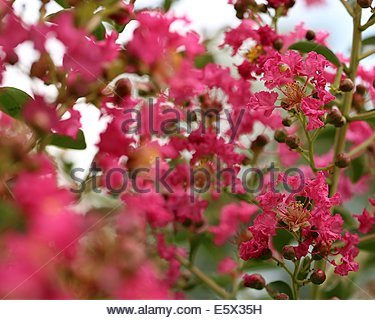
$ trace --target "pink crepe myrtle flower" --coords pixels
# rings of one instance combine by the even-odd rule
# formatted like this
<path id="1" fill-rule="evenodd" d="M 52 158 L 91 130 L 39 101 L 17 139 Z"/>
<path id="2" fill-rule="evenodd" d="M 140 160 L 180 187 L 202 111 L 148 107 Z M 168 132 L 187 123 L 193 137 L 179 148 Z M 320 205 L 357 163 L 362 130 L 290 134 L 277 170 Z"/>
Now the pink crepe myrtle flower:
<path id="1" fill-rule="evenodd" d="M 14 49 L 20 44 L 25 41 L 29 39 L 29 32 L 23 25 L 22 20 L 13 13 L 10 13 L 4 17 L 1 22 L 0 27 L 0 45 L 1 49 L 5 54 L 8 59 L 12 59 L 12 56 L 15 55 Z"/>
<path id="2" fill-rule="evenodd" d="M 133 38 L 127 45 L 128 52 L 137 57 L 143 62 L 149 65 L 152 65 L 161 60 L 168 58 L 169 54 L 175 53 L 178 49 L 183 48 L 188 57 L 192 58 L 199 54 L 204 52 L 204 49 L 199 42 L 199 36 L 195 33 L 189 32 L 185 35 L 181 35 L 176 32 L 171 31 L 171 25 L 179 19 L 175 18 L 171 18 L 156 12 L 149 12 L 145 11 L 137 14 L 137 21 L 139 22 L 139 26 L 134 32 Z"/>
<path id="3" fill-rule="evenodd" d="M 345 244 L 343 247 L 338 250 L 338 254 L 341 255 L 340 264 L 337 264 L 334 260 L 332 263 L 335 267 L 334 273 L 345 276 L 351 271 L 357 272 L 359 268 L 359 264 L 353 260 L 359 254 L 359 250 L 356 246 L 359 242 L 359 237 L 355 234 L 351 234 L 350 232 L 346 232 L 342 239 Z"/>
<path id="4" fill-rule="evenodd" d="M 373 228 L 375 224 L 375 216 L 373 208 L 372 211 L 368 211 L 367 209 L 363 209 L 363 211 L 361 215 L 354 215 L 354 217 L 358 220 L 360 224 L 358 229 L 361 233 L 366 234 L 372 231 Z M 373 199 L 369 199 L 370 204 L 375 207 L 375 200 Z"/>
<path id="5" fill-rule="evenodd" d="M 227 275 L 225 274 L 232 275 L 233 275 L 237 267 L 237 263 L 231 258 L 230 257 L 226 257 L 220 261 L 218 265 L 217 272 L 220 274 Z"/>
<path id="6" fill-rule="evenodd" d="M 266 117 L 269 117 L 272 113 L 275 108 L 275 104 L 278 97 L 278 94 L 275 92 L 271 92 L 261 91 L 263 92 L 255 93 L 250 99 L 249 104 L 248 102 L 248 107 L 257 110 L 263 110 Z"/>
<path id="7" fill-rule="evenodd" d="M 214 241 L 216 245 L 221 245 L 225 244 L 227 240 L 231 237 L 236 234 L 239 225 L 244 224 L 249 224 L 251 217 L 259 210 L 255 205 L 251 205 L 244 202 L 240 202 L 239 204 L 231 204 L 227 205 L 222 209 L 220 217 L 220 222 L 218 226 L 214 226 L 210 228 L 210 232 L 214 233 Z"/>
<path id="8" fill-rule="evenodd" d="M 75 199 L 72 193 L 57 186 L 57 179 L 51 162 L 47 157 L 39 156 L 32 160 L 39 169 L 31 172 L 24 172 L 20 174 L 13 188 L 13 193 L 19 204 L 25 213 L 25 217 L 28 228 L 30 234 L 34 234 L 35 238 L 45 241 L 58 250 L 64 249 L 72 245 L 79 237 L 84 228 L 82 217 L 75 213 L 70 207 L 74 203 Z M 40 187 L 35 189 L 33 193 L 29 193 L 30 185 L 37 185 Z M 65 251 L 68 255 L 69 250 Z"/>
<path id="9" fill-rule="evenodd" d="M 30 234 L 12 233 L 2 237 L 2 245 L 3 249 L 1 254 L 0 273 L 0 277 L 2 284 L 0 290 L 1 296 L 7 299 L 39 299 L 43 300 L 50 299 L 72 299 L 73 295 L 69 291 L 62 283 L 59 279 L 59 275 L 57 269 L 63 270 L 64 266 L 69 263 L 61 254 L 58 259 L 55 259 L 57 251 L 51 250 L 48 244 L 48 239 L 43 240 L 39 238 L 34 237 L 35 234 Z"/>
<path id="10" fill-rule="evenodd" d="M 99 76 L 100 76 L 106 63 L 113 61 L 118 56 L 119 50 L 119 46 L 115 42 L 118 36 L 114 33 L 106 37 L 106 39 L 102 41 L 95 41 L 93 38 L 89 37 L 84 29 L 77 29 L 74 25 L 73 17 L 68 11 L 57 15 L 58 16 L 52 21 L 56 24 L 53 29 L 56 34 L 57 39 L 61 41 L 66 47 L 66 53 L 64 56 L 63 66 L 68 70 L 76 71 L 85 79 L 91 81 L 95 80 Z"/>
<path id="11" fill-rule="evenodd" d="M 81 126 L 80 119 L 80 112 L 71 108 L 69 112 L 68 118 L 62 120 L 58 115 L 57 109 L 55 105 L 47 103 L 43 97 L 39 96 L 35 96 L 35 98 L 26 104 L 22 111 L 24 119 L 36 129 L 46 133 L 51 131 L 63 135 L 69 136 L 75 139 Z"/>
<path id="12" fill-rule="evenodd" d="M 323 105 L 333 100 L 335 97 L 326 90 L 327 80 L 323 72 L 328 65 L 328 61 L 322 56 L 314 52 L 310 52 L 304 60 L 299 53 L 292 51 L 288 51 L 283 55 L 277 52 L 266 61 L 263 68 L 264 74 L 262 78 L 265 82 L 266 88 L 271 89 L 278 88 L 284 95 L 281 100 L 281 107 L 287 110 L 294 110 L 303 114 L 308 118 L 307 130 L 313 130 L 323 126 L 322 117 L 327 111 L 323 109 Z M 311 92 L 307 88 L 308 83 L 313 84 L 314 88 Z M 266 111 L 268 115 L 272 111 L 272 106 L 267 106 Z M 297 79 L 301 77 L 305 78 L 304 83 L 300 83 Z M 268 93 L 269 97 L 272 94 Z"/>
<path id="13" fill-rule="evenodd" d="M 347 136 L 348 141 L 352 142 L 354 146 L 358 145 L 363 142 L 367 139 L 373 134 L 373 130 L 372 128 L 367 122 L 363 121 L 356 121 L 349 124 L 348 132 L 346 138 Z"/>
<path id="14" fill-rule="evenodd" d="M 341 202 L 340 194 L 336 194 L 332 197 L 328 197 L 328 186 L 323 172 L 319 172 L 317 177 L 307 180 L 302 183 L 300 176 L 289 176 L 287 177 L 283 174 L 279 174 L 278 181 L 282 181 L 289 186 L 290 193 L 281 193 L 274 190 L 265 191 L 257 197 L 258 203 L 263 212 L 256 217 L 253 224 L 249 229 L 253 237 L 251 240 L 242 243 L 240 247 L 240 257 L 245 260 L 259 258 L 267 252 L 272 252 L 271 238 L 276 234 L 276 229 L 280 227 L 284 228 L 290 232 L 299 232 L 302 237 L 299 242 L 298 246 L 294 247 L 296 255 L 298 259 L 308 254 L 310 245 L 316 248 L 322 246 L 326 246 L 330 247 L 334 242 L 341 240 L 348 243 L 345 247 L 339 250 L 337 254 L 341 256 L 342 262 L 341 266 L 336 266 L 336 272 L 343 275 L 349 271 L 356 271 L 356 264 L 354 260 L 358 250 L 355 246 L 355 236 L 347 233 L 342 236 L 343 220 L 339 214 L 331 214 L 330 208 L 337 205 Z M 302 189 L 297 187 L 302 185 Z"/>
<path id="15" fill-rule="evenodd" d="M 302 22 L 296 26 L 294 30 L 287 34 L 283 35 L 281 35 L 281 39 L 282 39 L 284 43 L 283 48 L 289 48 L 290 46 L 298 41 L 302 41 L 306 39 L 306 34 L 309 29 L 305 27 L 304 23 Z M 318 31 L 316 32 L 315 33 L 315 37 L 314 42 L 315 42 L 321 45 L 327 46 L 327 38 L 329 37 L 329 33 L 324 31 Z"/>

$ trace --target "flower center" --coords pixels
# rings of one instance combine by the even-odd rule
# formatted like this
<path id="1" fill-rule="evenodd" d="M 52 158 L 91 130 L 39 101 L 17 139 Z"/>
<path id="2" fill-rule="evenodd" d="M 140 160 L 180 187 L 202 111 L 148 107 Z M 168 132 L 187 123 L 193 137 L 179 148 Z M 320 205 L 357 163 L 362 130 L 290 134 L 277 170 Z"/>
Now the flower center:
<path id="1" fill-rule="evenodd" d="M 285 85 L 285 89 L 283 91 L 285 97 L 283 100 L 283 107 L 288 110 L 292 109 L 293 108 L 298 108 L 301 103 L 302 99 L 306 97 L 306 93 L 297 82 L 293 82 L 295 83 L 289 83 Z"/>
<path id="2" fill-rule="evenodd" d="M 310 212 L 306 209 L 300 201 L 296 201 L 289 204 L 283 209 L 279 209 L 278 216 L 281 221 L 286 224 L 291 231 L 296 232 L 300 229 L 304 227 L 308 227 L 310 224 L 308 220 L 310 216 Z"/>
<path id="3" fill-rule="evenodd" d="M 246 52 L 245 56 L 248 61 L 252 63 L 256 61 L 262 53 L 263 51 L 263 49 L 261 45 L 257 45 L 255 46 Z"/>

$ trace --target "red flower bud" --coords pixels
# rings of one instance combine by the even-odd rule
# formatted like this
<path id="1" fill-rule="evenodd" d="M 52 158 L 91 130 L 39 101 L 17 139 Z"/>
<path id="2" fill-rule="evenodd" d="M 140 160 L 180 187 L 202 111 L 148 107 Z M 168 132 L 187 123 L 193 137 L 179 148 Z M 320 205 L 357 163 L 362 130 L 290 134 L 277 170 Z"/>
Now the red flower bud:
<path id="1" fill-rule="evenodd" d="M 310 41 L 314 40 L 316 35 L 314 31 L 312 30 L 308 30 L 306 33 L 305 38 Z"/>
<path id="2" fill-rule="evenodd" d="M 319 285 L 323 283 L 326 279 L 326 275 L 324 271 L 320 269 L 318 269 L 312 273 L 310 277 L 310 281 L 314 284 Z"/>
<path id="3" fill-rule="evenodd" d="M 370 8 L 372 4 L 372 0 L 357 0 L 358 5 L 362 8 Z"/>
<path id="4" fill-rule="evenodd" d="M 367 90 L 366 86 L 362 84 L 358 84 L 356 87 L 356 93 L 357 93 L 363 96 L 364 95 L 366 94 Z"/>
<path id="5" fill-rule="evenodd" d="M 288 300 L 290 299 L 288 295 L 284 293 L 280 293 L 276 295 L 275 295 L 274 299 L 277 300 Z"/>
<path id="6" fill-rule="evenodd" d="M 287 137 L 287 132 L 285 130 L 279 129 L 277 130 L 276 130 L 274 134 L 274 138 L 277 142 L 282 143 L 284 143 Z"/>
<path id="7" fill-rule="evenodd" d="M 342 80 L 339 87 L 340 91 L 345 92 L 349 92 L 353 90 L 354 88 L 354 84 L 352 80 L 348 78 L 343 80 Z"/>
<path id="8" fill-rule="evenodd" d="M 293 135 L 291 135 L 286 138 L 285 142 L 290 149 L 297 149 L 299 146 L 300 140 L 297 136 Z"/>
<path id="9" fill-rule="evenodd" d="M 293 246 L 287 245 L 286 247 L 285 245 L 282 251 L 282 254 L 285 260 L 291 260 L 295 259 L 296 256 L 295 249 Z"/>
<path id="10" fill-rule="evenodd" d="M 335 165 L 340 168 L 345 168 L 349 166 L 351 160 L 349 156 L 343 153 L 339 153 L 336 158 Z"/>
<path id="11" fill-rule="evenodd" d="M 277 39 L 273 42 L 273 48 L 278 51 L 279 51 L 283 48 L 284 44 L 283 40 L 279 38 Z"/>
<path id="12" fill-rule="evenodd" d="M 267 136 L 262 134 L 258 136 L 257 137 L 252 143 L 250 147 L 252 151 L 257 152 L 261 151 L 269 142 L 269 140 Z"/>
<path id="13" fill-rule="evenodd" d="M 243 276 L 244 286 L 250 288 L 258 290 L 262 290 L 265 286 L 266 284 L 265 280 L 261 275 L 256 273 L 257 274 L 252 274 L 250 275 L 246 274 Z"/>

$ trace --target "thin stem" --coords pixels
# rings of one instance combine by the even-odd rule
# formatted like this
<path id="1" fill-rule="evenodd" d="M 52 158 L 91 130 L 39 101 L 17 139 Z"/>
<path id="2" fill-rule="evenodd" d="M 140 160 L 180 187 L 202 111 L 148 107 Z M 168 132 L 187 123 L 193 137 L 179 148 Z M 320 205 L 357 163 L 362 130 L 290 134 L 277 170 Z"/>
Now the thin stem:
<path id="1" fill-rule="evenodd" d="M 224 299 L 230 299 L 231 297 L 229 293 L 223 288 L 220 286 L 212 279 L 205 274 L 198 268 L 190 263 L 189 261 L 184 258 L 180 256 L 176 256 L 176 259 L 186 268 L 200 280 L 208 287 L 220 297 Z"/>
<path id="2" fill-rule="evenodd" d="M 317 169 L 315 164 L 314 155 L 314 145 L 313 140 L 310 135 L 310 134 L 306 128 L 307 122 L 306 124 L 306 120 L 303 115 L 298 115 L 298 117 L 308 142 L 308 158 L 305 158 L 309 164 L 314 173 L 315 171 L 316 173 Z"/>
<path id="3" fill-rule="evenodd" d="M 233 280 L 233 283 L 231 295 L 232 298 L 235 299 L 239 288 L 240 282 L 238 279 L 241 274 L 244 263 L 243 259 L 242 261 L 241 259 L 240 262 L 238 264 L 235 276 Z"/>
<path id="4" fill-rule="evenodd" d="M 371 234 L 364 236 L 360 237 L 360 243 L 366 242 L 372 240 L 374 240 L 375 238 L 375 233 L 372 234 Z"/>
<path id="5" fill-rule="evenodd" d="M 352 46 L 350 63 L 349 72 L 349 78 L 354 82 L 357 72 L 359 61 L 359 54 L 361 46 L 361 30 L 360 32 L 361 15 L 362 11 L 360 6 L 356 3 L 354 9 L 353 27 L 353 31 Z M 335 140 L 335 146 L 334 159 L 336 159 L 337 155 L 343 152 L 345 147 L 347 128 L 348 130 L 348 122 L 343 127 L 337 130 Z M 352 103 L 353 97 L 353 91 L 352 91 L 345 94 L 344 99 L 342 111 L 344 117 L 348 117 Z M 340 168 L 334 167 L 331 186 L 330 191 L 331 196 L 335 194 L 337 190 L 340 174 Z"/>
<path id="6" fill-rule="evenodd" d="M 359 56 L 361 48 L 361 24 L 362 8 L 356 3 L 355 3 L 352 16 L 353 18 L 353 25 L 352 46 L 350 60 L 350 65 L 347 71 L 345 70 L 348 76 L 354 84 L 359 63 Z M 348 122 L 344 126 L 336 131 L 334 146 L 334 162 L 338 154 L 342 153 L 345 149 L 346 135 L 348 128 Z M 340 169 L 336 165 L 333 169 L 329 193 L 332 197 L 337 191 L 340 175 Z M 353 99 L 353 91 L 345 93 L 341 112 L 342 111 L 344 117 L 348 118 Z M 315 268 L 325 270 L 326 265 L 326 261 L 316 261 L 314 265 Z M 318 299 L 320 293 L 319 286 L 314 286 L 312 294 L 312 299 Z"/>
<path id="7" fill-rule="evenodd" d="M 277 264 L 277 265 L 282 267 L 291 277 L 293 277 L 293 273 L 290 271 L 288 267 L 286 267 L 285 263 L 283 261 L 279 261 L 277 258 L 273 257 L 272 256 L 272 260 L 274 260 Z"/>
<path id="8" fill-rule="evenodd" d="M 352 8 L 348 2 L 344 0 L 340 0 L 340 1 L 343 5 L 347 11 L 351 16 L 355 16 L 354 15 Z"/>
<path id="9" fill-rule="evenodd" d="M 375 117 L 375 109 L 373 109 L 373 110 L 361 113 L 347 118 L 348 121 L 351 122 L 356 121 L 360 121 L 374 119 Z"/>
<path id="10" fill-rule="evenodd" d="M 359 31 L 364 31 L 374 24 L 375 24 L 375 16 L 372 16 L 364 25 L 359 28 L 361 30 Z"/>
<path id="11" fill-rule="evenodd" d="M 351 150 L 348 154 L 349 157 L 353 159 L 359 157 L 375 140 L 375 133 L 373 133 L 373 135 L 369 137 L 369 138 L 359 145 Z"/>
<path id="12" fill-rule="evenodd" d="M 299 298 L 299 285 L 297 277 L 298 275 L 300 263 L 301 260 L 297 260 L 297 262 L 295 262 L 295 266 L 292 278 L 292 286 L 294 298 L 296 300 L 300 299 Z"/>
<path id="13" fill-rule="evenodd" d="M 359 59 L 362 60 L 374 54 L 375 54 L 375 49 L 373 49 L 361 55 Z"/>

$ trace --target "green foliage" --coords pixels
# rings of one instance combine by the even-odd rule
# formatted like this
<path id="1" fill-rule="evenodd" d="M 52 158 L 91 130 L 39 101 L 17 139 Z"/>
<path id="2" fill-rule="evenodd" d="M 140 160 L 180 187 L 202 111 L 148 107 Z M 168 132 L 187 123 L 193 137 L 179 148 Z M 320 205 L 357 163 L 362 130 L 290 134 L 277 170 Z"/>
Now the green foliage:
<path id="1" fill-rule="evenodd" d="M 86 143 L 84 134 L 80 129 L 78 133 L 76 139 L 74 139 L 68 136 L 59 135 L 57 134 L 53 134 L 49 143 L 49 145 L 57 146 L 57 147 L 69 149 L 82 150 L 86 149 Z"/>
<path id="2" fill-rule="evenodd" d="M 276 281 L 268 284 L 267 285 L 268 288 L 272 290 L 275 294 L 276 296 L 278 293 L 282 293 L 287 294 L 292 300 L 293 296 L 292 291 L 290 287 L 286 282 L 282 281 Z"/>
<path id="3" fill-rule="evenodd" d="M 103 23 L 100 23 L 97 28 L 93 31 L 93 34 L 97 40 L 101 40 L 105 39 L 106 31 L 105 27 Z"/>
<path id="4" fill-rule="evenodd" d="M 362 45 L 365 46 L 375 46 L 375 36 L 371 36 L 369 37 L 368 37 L 362 40 Z"/>
<path id="5" fill-rule="evenodd" d="M 359 244 L 358 243 L 358 248 L 364 251 L 369 251 L 367 252 L 375 253 L 375 237 L 367 236 L 363 236 L 361 240 Z"/>
<path id="6" fill-rule="evenodd" d="M 65 9 L 70 7 L 65 0 L 55 0 L 55 2 L 59 4 L 59 5 Z"/>
<path id="7" fill-rule="evenodd" d="M 282 252 L 282 250 L 284 246 L 289 244 L 293 238 L 292 234 L 286 230 L 284 229 L 279 229 L 281 228 L 277 229 L 277 233 L 275 237 L 273 237 L 273 244 L 275 248 L 278 252 Z"/>
<path id="8" fill-rule="evenodd" d="M 212 63 L 214 63 L 214 58 L 211 53 L 206 53 L 201 55 L 200 55 L 195 58 L 195 67 L 200 69 L 204 68 L 207 64 Z"/>
<path id="9" fill-rule="evenodd" d="M 339 67 L 341 64 L 338 58 L 330 49 L 325 46 L 320 45 L 314 42 L 308 41 L 300 41 L 290 46 L 289 49 L 291 49 L 306 53 L 313 51 L 317 52 L 319 54 L 323 55 L 327 60 L 331 62 L 335 65 Z"/>
<path id="10" fill-rule="evenodd" d="M 16 88 L 10 87 L 4 87 L 0 89 L 0 110 L 11 116 L 11 117 L 19 119 L 21 117 L 22 109 L 26 103 L 32 99 L 28 94 Z"/>
<path id="11" fill-rule="evenodd" d="M 351 160 L 349 168 L 349 173 L 351 181 L 354 183 L 358 182 L 363 175 L 365 174 L 366 168 L 366 156 L 364 155 L 361 156 L 356 158 L 352 160 Z"/>

